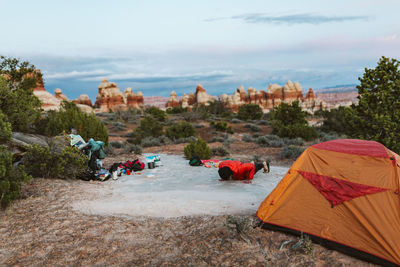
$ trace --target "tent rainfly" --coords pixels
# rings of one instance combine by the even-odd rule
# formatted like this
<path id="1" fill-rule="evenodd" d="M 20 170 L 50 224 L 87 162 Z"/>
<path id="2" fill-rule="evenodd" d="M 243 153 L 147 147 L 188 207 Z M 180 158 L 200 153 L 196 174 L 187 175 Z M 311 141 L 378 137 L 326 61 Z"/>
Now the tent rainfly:
<path id="1" fill-rule="evenodd" d="M 259 207 L 257 214 L 264 228 L 297 234 L 304 233 L 310 235 L 311 239 L 326 246 L 368 261 L 388 266 L 400 266 L 400 197 L 399 193 L 400 185 L 400 157 L 378 142 L 352 139 L 340 139 L 316 144 L 307 148 L 291 167 L 284 177 L 276 187 L 266 198 Z"/>

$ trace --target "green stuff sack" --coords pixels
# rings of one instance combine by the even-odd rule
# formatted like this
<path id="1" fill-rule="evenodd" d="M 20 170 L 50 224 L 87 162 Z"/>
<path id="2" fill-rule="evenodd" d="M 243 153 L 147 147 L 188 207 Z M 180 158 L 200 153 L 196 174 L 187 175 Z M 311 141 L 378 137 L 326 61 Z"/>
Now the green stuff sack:
<path id="1" fill-rule="evenodd" d="M 189 165 L 192 166 L 199 166 L 203 165 L 200 159 L 197 155 L 193 156 L 189 161 Z"/>

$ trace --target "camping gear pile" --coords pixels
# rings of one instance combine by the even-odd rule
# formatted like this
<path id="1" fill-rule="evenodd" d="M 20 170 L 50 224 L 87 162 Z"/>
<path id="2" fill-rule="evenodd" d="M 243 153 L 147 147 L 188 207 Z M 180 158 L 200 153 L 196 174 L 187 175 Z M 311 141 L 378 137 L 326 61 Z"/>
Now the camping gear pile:
<path id="1" fill-rule="evenodd" d="M 91 138 L 87 143 L 84 140 L 80 135 L 70 134 L 70 145 L 76 147 L 83 153 L 88 156 L 89 160 L 87 164 L 88 167 L 85 173 L 80 175 L 78 178 L 88 181 L 91 180 L 98 180 L 103 181 L 107 180 L 111 178 L 111 174 L 106 170 L 102 168 L 102 161 L 100 161 L 106 157 L 104 150 L 104 142 L 100 141 L 95 141 Z"/>
<path id="2" fill-rule="evenodd" d="M 313 240 L 329 247 L 374 263 L 393 266 L 400 265 L 400 157 L 379 143 L 372 141 L 349 139 L 340 139 L 313 145 L 306 149 L 291 167 L 285 176 L 259 207 L 257 214 L 263 228 L 287 232 L 298 235 L 305 233 Z"/>
<path id="3" fill-rule="evenodd" d="M 139 159 L 136 159 L 132 161 L 129 160 L 124 162 L 115 163 L 110 167 L 109 172 L 112 173 L 113 180 L 117 180 L 119 176 L 124 175 L 129 175 L 134 172 L 140 171 L 144 169 L 145 165 L 143 162 L 139 161 Z"/>
<path id="4" fill-rule="evenodd" d="M 142 162 L 138 159 L 134 159 L 136 160 L 130 161 L 130 160 L 123 162 L 114 163 L 109 169 L 109 173 L 111 173 L 114 180 L 117 180 L 119 176 L 126 175 L 131 175 L 131 173 L 140 174 L 139 171 L 143 170 L 146 166 L 144 162 Z M 146 160 L 148 168 L 149 169 L 153 169 L 157 167 L 161 166 L 161 157 L 158 155 L 149 155 L 151 156 L 146 156 Z"/>

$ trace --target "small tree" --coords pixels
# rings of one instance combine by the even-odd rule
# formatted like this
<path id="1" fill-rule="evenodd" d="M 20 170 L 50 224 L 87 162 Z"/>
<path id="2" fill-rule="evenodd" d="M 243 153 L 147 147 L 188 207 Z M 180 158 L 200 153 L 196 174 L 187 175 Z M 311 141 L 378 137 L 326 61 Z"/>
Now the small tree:
<path id="1" fill-rule="evenodd" d="M 271 115 L 272 119 L 271 124 L 273 131 L 272 133 L 277 135 L 281 137 L 285 137 L 292 138 L 300 137 L 306 140 L 311 140 L 315 139 L 318 135 L 316 129 L 313 127 L 309 127 L 306 118 L 306 113 L 302 111 L 298 101 L 294 101 L 292 104 L 282 103 L 278 106 L 274 108 Z"/>
<path id="2" fill-rule="evenodd" d="M 399 67 L 400 61 L 383 57 L 379 61 L 377 67 L 373 69 L 366 68 L 362 78 L 359 78 L 360 83 L 357 87 L 359 95 L 358 97 L 359 101 L 358 105 L 352 105 L 351 109 L 347 110 L 345 118 L 348 124 L 347 133 L 351 137 L 378 141 L 390 149 L 398 153 L 400 152 L 400 94 L 400 72 Z"/>
<path id="3" fill-rule="evenodd" d="M 197 140 L 197 141 L 192 140 L 184 149 L 184 153 L 186 158 L 189 159 L 196 155 L 200 157 L 200 159 L 209 159 L 211 155 L 211 151 L 209 147 L 205 141 L 201 138 L 199 137 Z"/>
<path id="4" fill-rule="evenodd" d="M 13 58 L 8 58 L 1 56 L 0 59 L 0 109 L 7 117 L 7 119 L 11 124 L 14 131 L 21 131 L 23 132 L 32 131 L 32 127 L 35 121 L 39 119 L 41 104 L 38 98 L 33 93 L 33 89 L 39 84 L 43 84 L 41 74 L 35 68 L 35 67 L 27 62 L 21 62 L 17 59 Z"/>
<path id="5" fill-rule="evenodd" d="M 263 112 L 260 106 L 256 104 L 245 104 L 240 107 L 238 112 L 237 117 L 242 120 L 259 120 L 263 116 Z"/>

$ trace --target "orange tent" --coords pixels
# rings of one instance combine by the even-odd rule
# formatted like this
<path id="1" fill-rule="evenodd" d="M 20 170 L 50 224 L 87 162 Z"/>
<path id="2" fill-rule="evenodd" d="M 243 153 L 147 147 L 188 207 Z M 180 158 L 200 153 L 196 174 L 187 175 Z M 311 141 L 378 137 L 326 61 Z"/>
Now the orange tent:
<path id="1" fill-rule="evenodd" d="M 369 261 L 386 265 L 400 265 L 400 197 L 399 193 L 400 157 L 396 154 L 377 142 L 352 139 L 340 139 L 309 146 L 291 167 L 285 176 L 259 207 L 257 214 L 264 228 L 283 231 L 295 234 L 304 233 L 309 234 L 312 239 L 327 246 Z"/>

